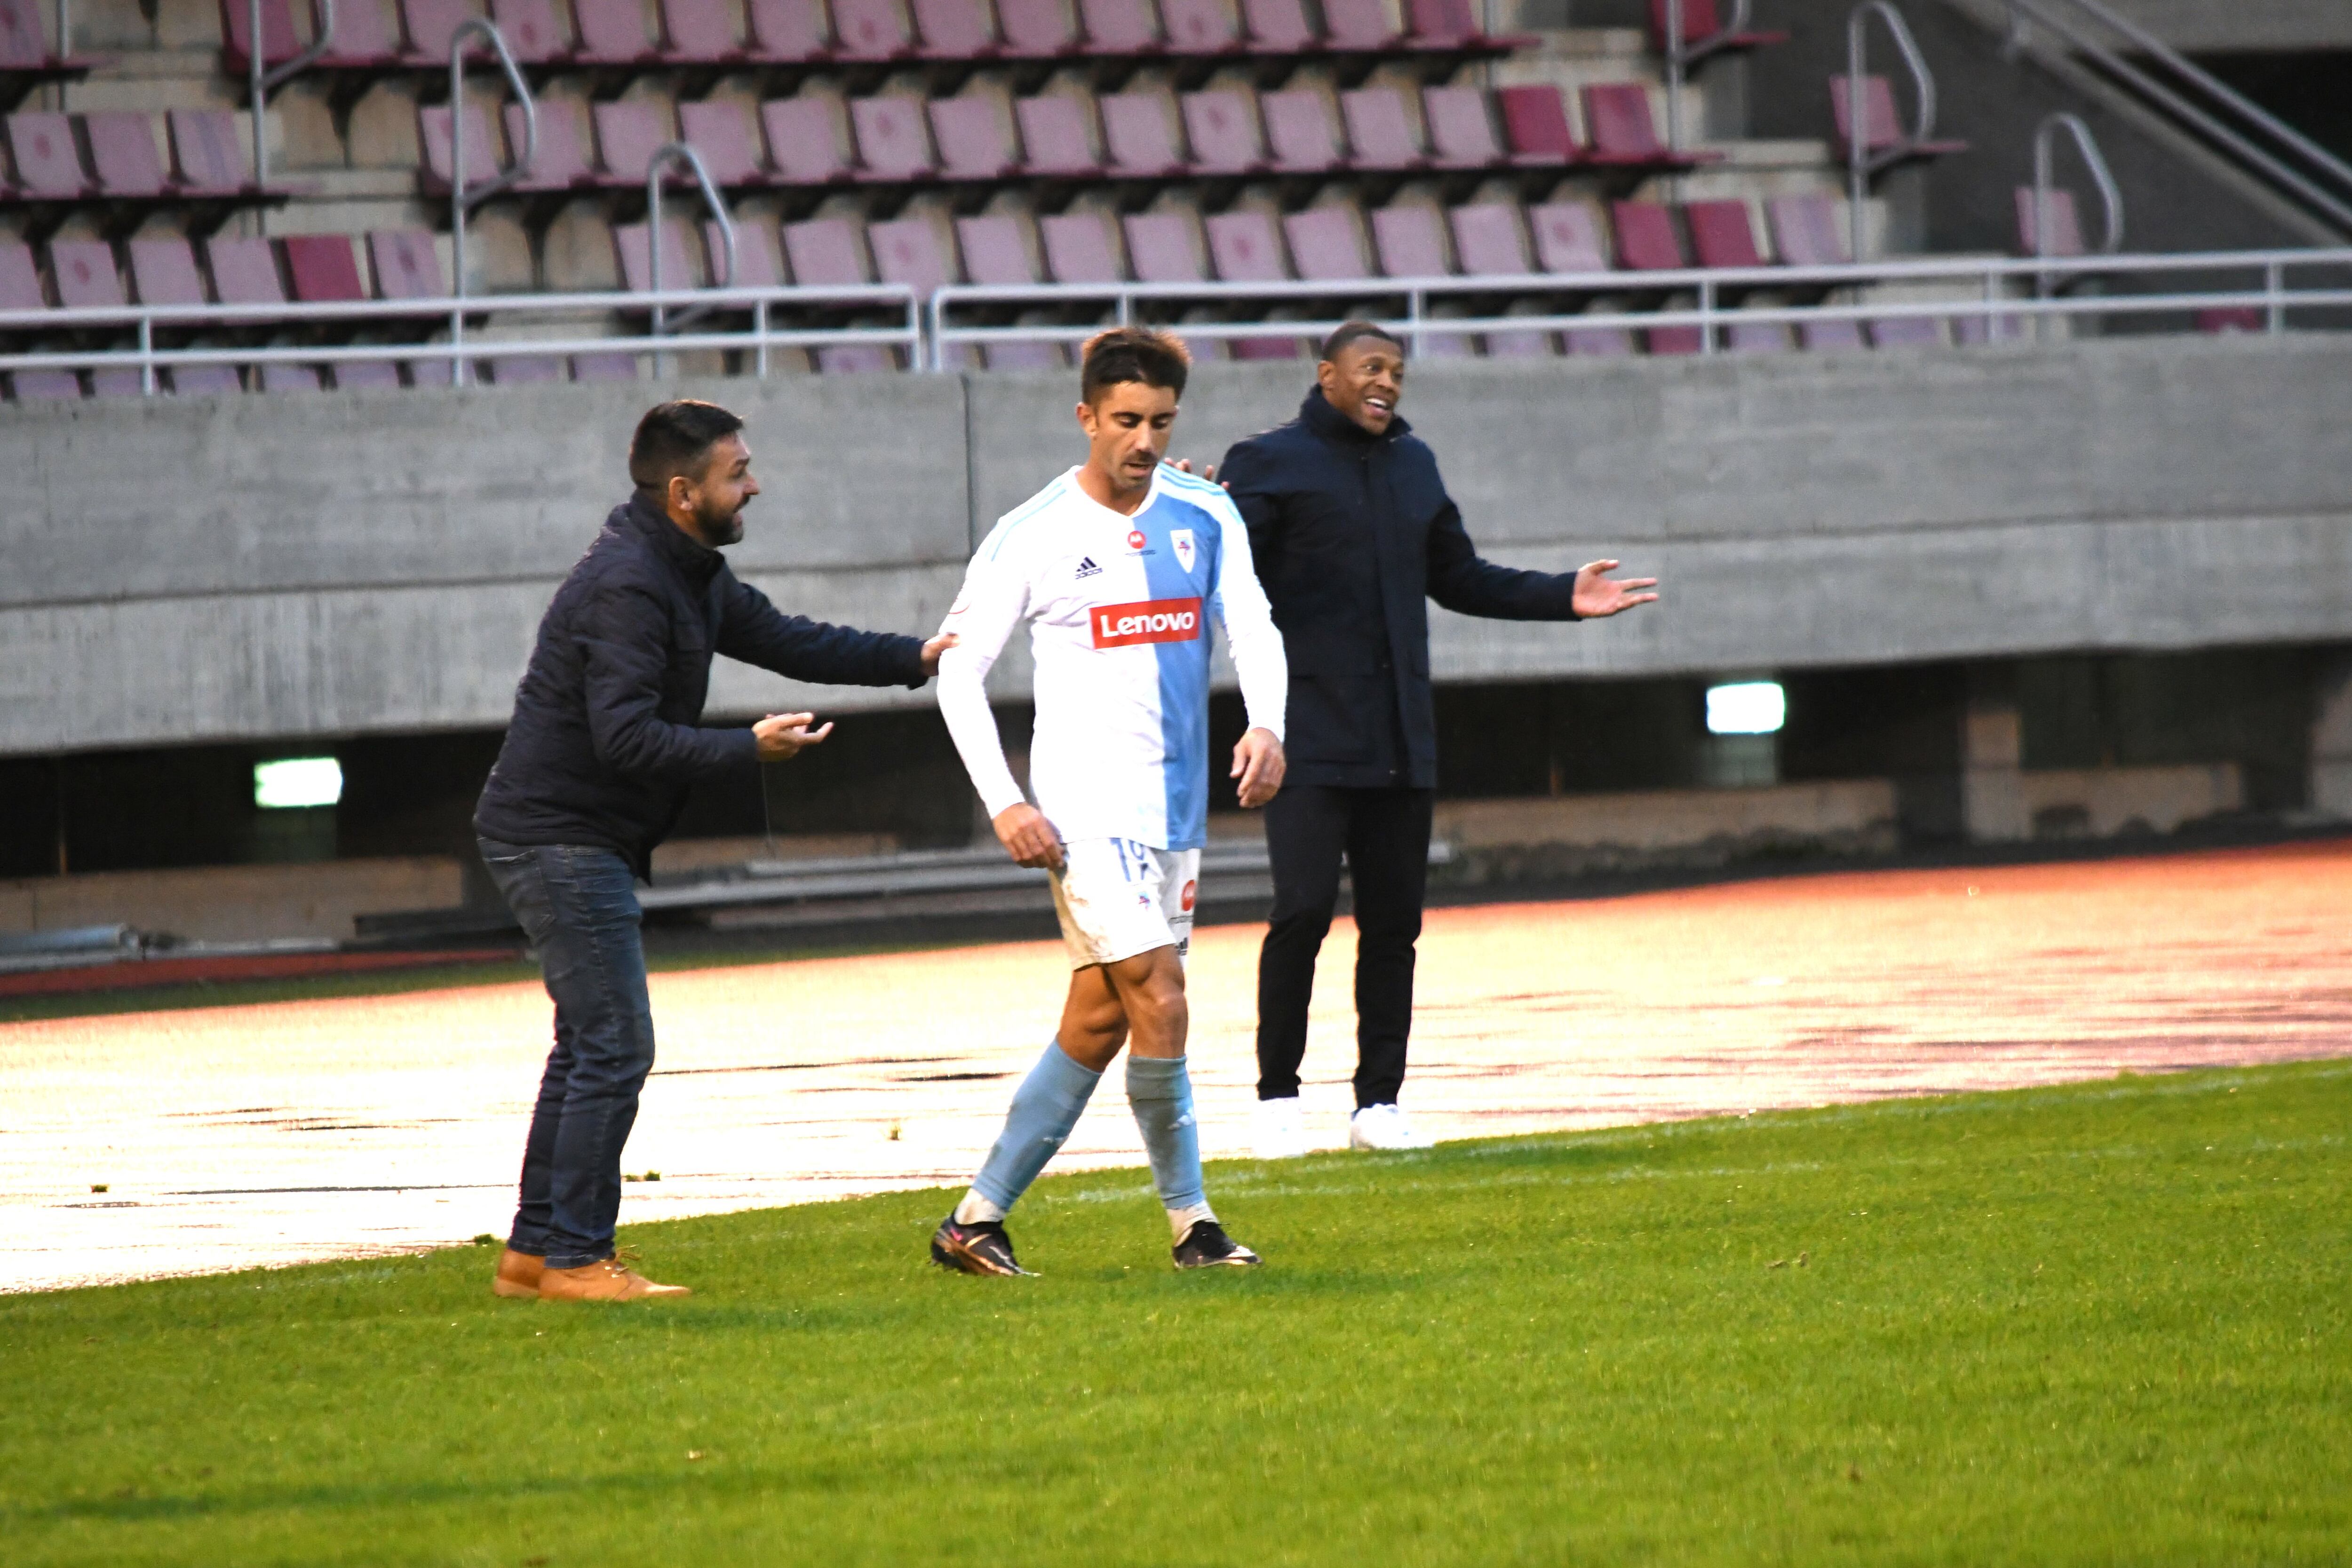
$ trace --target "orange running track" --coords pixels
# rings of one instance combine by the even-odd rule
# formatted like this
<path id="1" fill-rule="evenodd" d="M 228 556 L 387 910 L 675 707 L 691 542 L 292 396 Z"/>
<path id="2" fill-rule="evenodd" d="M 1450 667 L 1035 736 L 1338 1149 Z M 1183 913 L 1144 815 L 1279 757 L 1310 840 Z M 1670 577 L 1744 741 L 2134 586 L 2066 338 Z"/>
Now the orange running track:
<path id="1" fill-rule="evenodd" d="M 1441 1139 L 1485 1136 L 2207 1066 L 2352 1054 L 2352 839 L 2013 868 L 1840 873 L 1579 901 L 1437 910 L 1424 936 L 1409 1110 Z M 0 1201 L 12 1244 L 0 1255 L 0 1290 L 410 1250 L 504 1231 L 525 1119 L 548 1037 L 549 1004 L 534 984 L 0 1026 Z M 1057 943 L 1023 942 L 943 952 L 714 968 L 653 978 L 660 1056 L 624 1168 L 661 1177 L 627 1188 L 624 1223 L 907 1187 L 961 1184 L 987 1149 L 1013 1083 L 1048 1037 L 1066 974 Z M 1194 1074 L 1210 1157 L 1246 1154 L 1255 926 L 1202 930 L 1192 961 Z M 1342 1144 L 1352 1067 L 1351 929 L 1340 922 L 1325 951 L 1307 1068 L 1307 1111 L 1318 1143 Z M 1057 1162 L 1057 1168 L 1141 1164 L 1140 1150 L 1114 1078 Z"/>

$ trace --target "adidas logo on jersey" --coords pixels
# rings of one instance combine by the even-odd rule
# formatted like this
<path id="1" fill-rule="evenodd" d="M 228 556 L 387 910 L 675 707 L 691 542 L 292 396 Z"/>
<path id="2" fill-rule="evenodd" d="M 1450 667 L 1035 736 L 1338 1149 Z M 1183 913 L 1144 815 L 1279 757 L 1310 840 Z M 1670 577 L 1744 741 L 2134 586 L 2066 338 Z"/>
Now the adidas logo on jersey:
<path id="1" fill-rule="evenodd" d="M 1074 577 L 1078 581 L 1100 574 L 1102 568 L 1089 557 L 1083 557 L 1075 571 Z"/>
<path id="2" fill-rule="evenodd" d="M 1190 598 L 1142 602 L 1096 607 L 1089 617 L 1093 646 L 1099 650 L 1148 643 L 1194 642 L 1200 636 L 1201 599 Z"/>

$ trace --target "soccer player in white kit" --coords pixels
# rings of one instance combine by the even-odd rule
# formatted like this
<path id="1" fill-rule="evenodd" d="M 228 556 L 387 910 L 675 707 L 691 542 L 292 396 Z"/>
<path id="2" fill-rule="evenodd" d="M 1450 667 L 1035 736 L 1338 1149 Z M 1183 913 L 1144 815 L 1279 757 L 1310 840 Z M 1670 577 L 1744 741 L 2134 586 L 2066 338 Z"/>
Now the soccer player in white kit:
<path id="1" fill-rule="evenodd" d="M 1071 1131 L 1111 1060 L 1128 1045 L 1126 1089 L 1170 1222 L 1178 1268 L 1256 1265 L 1259 1257 L 1227 1236 L 1205 1198 L 1187 1063 L 1184 972 L 1206 816 L 1211 616 L 1222 623 L 1239 677 L 1249 725 L 1232 759 L 1242 805 L 1261 806 L 1279 789 L 1287 673 L 1280 637 L 1252 566 L 1246 527 L 1221 487 L 1162 462 L 1190 361 L 1180 340 L 1145 328 L 1119 328 L 1091 338 L 1083 351 L 1078 422 L 1089 442 L 1088 458 L 1000 520 L 981 546 L 942 629 L 958 639 L 940 662 L 939 705 L 1001 840 L 1019 864 L 1046 868 L 1074 972 L 1056 1036 L 1015 1093 L 1003 1130 L 970 1191 L 934 1235 L 930 1256 L 940 1266 L 975 1274 L 1023 1275 L 1003 1221 Z M 1030 623 L 1035 670 L 1031 805 L 1009 770 L 982 680 L 1016 626 Z"/>

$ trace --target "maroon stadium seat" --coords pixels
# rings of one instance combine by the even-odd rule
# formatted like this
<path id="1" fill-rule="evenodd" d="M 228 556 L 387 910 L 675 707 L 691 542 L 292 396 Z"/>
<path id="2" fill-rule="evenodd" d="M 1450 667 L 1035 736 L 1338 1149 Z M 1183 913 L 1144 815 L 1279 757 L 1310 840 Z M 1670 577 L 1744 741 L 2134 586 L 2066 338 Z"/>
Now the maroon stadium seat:
<path id="1" fill-rule="evenodd" d="M 1547 83 L 1503 87 L 1496 93 L 1513 163 L 1535 165 L 1550 165 L 1575 163 L 1581 153 L 1569 125 L 1564 103 L 1558 86 Z"/>
<path id="2" fill-rule="evenodd" d="M 1240 0 L 1251 47 L 1258 52 L 1292 54 L 1313 51 L 1322 47 L 1322 36 L 1308 18 L 1303 0 Z"/>
<path id="3" fill-rule="evenodd" d="M 341 234 L 291 236 L 281 241 L 295 300 L 303 302 L 358 301 L 367 298 L 351 236 Z"/>
<path id="4" fill-rule="evenodd" d="M 1059 0 L 998 0 L 996 10 L 1004 54 L 1027 58 L 1048 58 L 1082 53 L 1084 48 L 1069 16 Z"/>
<path id="5" fill-rule="evenodd" d="M 1366 262 L 1361 232 L 1354 210 L 1342 206 L 1325 206 L 1286 216 L 1282 220 L 1283 231 L 1301 278 L 1318 281 L 1360 279 L 1371 275 Z M 1386 216 L 1385 211 L 1374 214 L 1375 222 Z"/>
<path id="6" fill-rule="evenodd" d="M 2076 204 L 2072 191 L 2053 188 L 2048 194 L 2051 230 L 2048 256 L 2063 258 L 2081 257 L 2086 253 Z M 2024 256 L 2038 256 L 2035 190 L 2028 185 L 2014 188 L 2014 201 L 2019 250 Z"/>
<path id="7" fill-rule="evenodd" d="M 646 100 L 623 100 L 593 104 L 591 112 L 602 171 L 614 182 L 634 186 L 646 179 L 653 155 L 673 138 L 672 128 L 662 106 Z"/>
<path id="8" fill-rule="evenodd" d="M 520 184 L 523 189 L 554 190 L 592 187 L 599 183 L 591 152 L 592 141 L 586 103 L 572 98 L 541 97 L 536 105 L 538 142 L 530 173 Z M 503 113 L 508 145 L 519 153 L 525 142 L 523 111 L 520 104 L 505 104 Z"/>
<path id="9" fill-rule="evenodd" d="M 203 305 L 208 300 L 189 240 L 180 236 L 129 240 L 128 247 L 131 280 L 141 304 L 157 307 Z"/>
<path id="10" fill-rule="evenodd" d="M 1617 240 L 1619 265 L 1638 271 L 1681 269 L 1688 265 L 1671 210 L 1660 204 L 1622 200 L 1612 204 L 1611 216 Z M 1646 334 L 1651 353 L 1669 354 L 1696 353 L 1702 349 L 1703 334 L 1696 326 L 1647 328 Z"/>
<path id="11" fill-rule="evenodd" d="M 1403 37 L 1391 20 L 1384 0 L 1321 0 L 1327 46 L 1337 51 L 1385 51 L 1399 43 Z"/>
<path id="12" fill-rule="evenodd" d="M 1478 168 L 1506 162 L 1495 132 L 1485 92 L 1474 88 L 1430 87 L 1423 90 L 1424 115 L 1433 155 L 1431 161 L 1441 167 Z"/>
<path id="13" fill-rule="evenodd" d="M 1162 177 L 1181 172 L 1183 164 L 1163 99 L 1154 94 L 1106 94 L 1099 101 L 1108 160 L 1113 173 L 1125 176 Z"/>
<path id="14" fill-rule="evenodd" d="M 1101 284 L 1120 281 L 1121 274 L 1113 247 L 1101 215 L 1090 213 L 1053 215 L 1039 219 L 1039 228 L 1048 271 L 1055 281 L 1068 284 Z"/>
<path id="15" fill-rule="evenodd" d="M 1150 0 L 1076 0 L 1088 52 L 1109 55 L 1132 55 L 1156 53 L 1164 47 L 1162 37 Z"/>
<path id="16" fill-rule="evenodd" d="M 661 226 L 663 290 L 702 287 L 710 280 L 701 268 L 701 247 L 693 243 L 688 225 L 683 219 L 666 218 Z M 648 292 L 652 289 L 651 260 L 647 241 L 648 225 L 642 223 L 616 225 L 613 231 L 615 253 L 625 288 L 631 292 Z"/>
<path id="17" fill-rule="evenodd" d="M 238 134 L 234 112 L 226 110 L 173 109 L 166 115 L 178 183 L 189 194 L 211 195 L 236 194 L 252 189 L 243 140 Z"/>
<path id="18" fill-rule="evenodd" d="M 287 300 L 271 243 L 266 238 L 215 236 L 204 241 L 204 249 L 216 300 L 223 305 L 260 306 L 282 305 Z"/>
<path id="19" fill-rule="evenodd" d="M 1204 221 L 1211 258 L 1219 279 L 1238 282 L 1272 282 L 1286 280 L 1291 275 L 1286 267 L 1282 244 L 1271 216 L 1258 210 L 1237 210 L 1209 216 Z"/>
<path id="20" fill-rule="evenodd" d="M 572 43 L 557 13 L 554 0 L 491 0 L 491 16 L 519 62 L 547 63 L 567 59 L 572 52 Z"/>
<path id="21" fill-rule="evenodd" d="M 1801 267 L 1841 266 L 1849 260 L 1846 225 L 1834 199 L 1824 195 L 1790 195 L 1768 198 L 1766 209 L 1776 252 L 1783 264 Z"/>
<path id="22" fill-rule="evenodd" d="M 940 244 L 939 231 L 930 218 L 915 216 L 868 225 L 867 237 L 877 275 L 883 282 L 907 285 L 926 302 L 935 289 L 958 280 L 950 260 Z"/>
<path id="23" fill-rule="evenodd" d="M 449 57 L 454 33 L 470 15 L 463 0 L 400 0 L 400 10 L 406 53 L 445 64 Z"/>
<path id="24" fill-rule="evenodd" d="M 420 137 L 425 158 L 425 171 L 427 186 L 446 192 L 450 184 L 453 156 L 452 121 L 448 106 L 419 106 L 417 115 Z M 490 121 L 479 104 L 469 102 L 465 108 L 467 184 L 494 177 L 499 169 L 503 152 L 495 139 Z"/>
<path id="25" fill-rule="evenodd" d="M 805 185 L 847 183 L 855 174 L 845 152 L 835 109 L 829 100 L 815 96 L 763 102 L 760 112 L 772 162 L 784 183 Z"/>
<path id="26" fill-rule="evenodd" d="M 1227 89 L 1181 94 L 1180 103 L 1195 171 L 1228 174 L 1255 174 L 1267 168 L 1249 92 Z"/>
<path id="27" fill-rule="evenodd" d="M 83 169 L 71 122 L 67 113 L 48 111 L 19 111 L 5 116 L 7 138 L 15 170 L 15 184 L 18 193 L 49 198 L 73 200 L 92 193 L 92 183 Z"/>
<path id="28" fill-rule="evenodd" d="M 1587 155 L 1594 163 L 1622 165 L 1646 165 L 1672 162 L 1667 150 L 1656 135 L 1647 89 L 1637 83 L 1588 84 L 1580 91 L 1590 143 Z"/>
<path id="29" fill-rule="evenodd" d="M 910 0 L 923 54 L 927 58 L 950 60 L 972 60 L 989 58 L 998 52 L 997 38 L 985 0 Z"/>
<path id="30" fill-rule="evenodd" d="M 1338 127 L 1334 122 L 1328 99 L 1321 92 L 1309 89 L 1267 92 L 1259 100 L 1276 170 L 1287 173 L 1321 173 L 1339 168 L 1344 163 Z"/>
<path id="31" fill-rule="evenodd" d="M 1471 0 L 1407 0 L 1406 10 L 1412 37 L 1424 44 L 1459 47 L 1467 46 L 1506 50 L 1528 46 L 1535 40 L 1517 35 L 1487 35 L 1478 28 Z"/>
<path id="32" fill-rule="evenodd" d="M 447 292 L 432 235 L 424 229 L 374 230 L 365 237 L 378 297 L 387 300 L 436 300 L 446 297 Z"/>
<path id="33" fill-rule="evenodd" d="M 747 10 L 751 37 L 750 58 L 759 61 L 786 63 L 807 63 L 823 59 L 829 51 L 827 21 L 822 0 L 748 0 Z"/>
<path id="34" fill-rule="evenodd" d="M 125 291 L 110 245 L 101 240 L 54 240 L 48 245 L 50 268 L 59 306 L 68 309 L 114 309 L 126 304 Z"/>
<path id="35" fill-rule="evenodd" d="M 1713 268 L 1753 268 L 1767 265 L 1756 240 L 1748 204 L 1742 199 L 1692 202 L 1684 206 L 1684 215 L 1698 266 Z"/>
<path id="36" fill-rule="evenodd" d="M 110 196 L 156 196 L 164 193 L 169 180 L 154 138 L 153 121 L 147 113 L 108 110 L 81 115 L 99 188 Z"/>
<path id="37" fill-rule="evenodd" d="M 1014 108 L 1024 155 L 1024 166 L 1029 173 L 1097 177 L 1105 171 L 1094 153 L 1087 122 L 1086 102 L 1069 95 L 1049 94 L 1014 100 Z"/>
<path id="38" fill-rule="evenodd" d="M 1746 31 L 1735 34 L 1725 32 L 1715 0 L 1681 0 L 1681 27 L 1685 45 L 1711 45 L 1710 53 L 1719 49 L 1748 49 L 1785 42 L 1790 35 L 1784 32 Z M 1667 0 L 1649 0 L 1649 32 L 1654 48 L 1663 51 L 1668 28 Z"/>
<path id="39" fill-rule="evenodd" d="M 949 177 L 962 180 L 990 181 L 1003 178 L 1017 170 L 1019 162 L 1012 137 L 994 100 L 977 94 L 929 100 L 927 109 L 936 145 L 940 149 L 943 170 Z"/>
<path id="40" fill-rule="evenodd" d="M 637 0 L 573 0 L 574 17 L 578 38 L 576 58 L 585 64 L 614 66 L 652 64 L 659 58 L 647 35 L 645 14 Z"/>
<path id="41" fill-rule="evenodd" d="M 1402 94 L 1393 89 L 1370 88 L 1341 92 L 1340 102 L 1353 166 L 1367 169 L 1403 170 L 1420 167 L 1427 161 L 1415 139 Z"/>
<path id="42" fill-rule="evenodd" d="M 1196 219 L 1181 211 L 1129 215 L 1121 220 L 1135 276 L 1140 281 L 1158 284 L 1180 284 L 1202 281 L 1207 277 Z"/>
<path id="43" fill-rule="evenodd" d="M 273 64 L 289 59 L 303 48 L 295 32 L 290 0 L 262 0 L 261 16 L 264 62 Z M 247 0 L 219 0 L 224 55 L 230 68 L 240 75 L 246 71 L 251 58 L 251 9 Z M 341 31 L 340 11 L 338 31 Z M 0 18 L 8 14 L 0 10 Z"/>
<path id="44" fill-rule="evenodd" d="M 702 101 L 682 101 L 677 105 L 680 136 L 700 154 L 711 177 L 723 186 L 733 187 L 761 184 L 765 181 L 760 134 L 751 106 L 738 100 L 713 99 Z"/>
<path id="45" fill-rule="evenodd" d="M 662 54 L 667 60 L 686 64 L 723 65 L 744 61 L 748 53 L 735 33 L 734 11 L 726 0 L 661 0 L 660 11 L 663 37 Z"/>
<path id="46" fill-rule="evenodd" d="M 937 170 L 923 111 L 918 100 L 901 97 L 876 96 L 851 100 L 849 106 L 863 177 L 893 182 L 930 177 Z"/>
<path id="47" fill-rule="evenodd" d="M 2197 331 L 2210 335 L 2225 335 L 2266 332 L 2268 324 L 2264 312 L 2259 307 L 2220 307 L 2199 310 L 2192 314 Z"/>
<path id="48" fill-rule="evenodd" d="M 1897 151 L 1906 157 L 1930 157 L 1967 151 L 1968 142 L 1955 141 L 1911 142 L 1898 112 L 1889 79 L 1877 74 L 1863 78 L 1864 113 L 1863 128 L 1865 153 Z M 1836 129 L 1832 153 L 1843 158 L 1850 147 L 1853 130 L 1847 77 L 1842 75 L 1830 79 L 1833 124 Z"/>
<path id="49" fill-rule="evenodd" d="M 896 0 L 833 0 L 832 8 L 837 40 L 836 51 L 844 58 L 865 60 L 891 60 L 910 58 L 915 52 L 906 20 Z"/>
<path id="50" fill-rule="evenodd" d="M 1160 0 L 1160 8 L 1167 46 L 1171 52 L 1192 55 L 1215 55 L 1243 52 L 1245 47 L 1236 32 L 1234 19 L 1218 0 Z"/>

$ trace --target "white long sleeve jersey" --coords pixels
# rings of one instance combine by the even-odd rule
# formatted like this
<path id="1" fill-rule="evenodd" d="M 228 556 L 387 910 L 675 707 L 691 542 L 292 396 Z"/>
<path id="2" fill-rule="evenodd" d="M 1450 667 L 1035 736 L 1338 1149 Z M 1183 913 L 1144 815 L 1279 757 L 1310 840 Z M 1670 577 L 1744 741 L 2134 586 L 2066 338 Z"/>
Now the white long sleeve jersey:
<path id="1" fill-rule="evenodd" d="M 999 521 L 981 546 L 942 627 L 961 639 L 941 659 L 937 689 L 942 715 L 992 817 L 1024 799 L 1006 761 L 982 681 L 1017 625 L 1031 622 L 1035 674 L 1031 780 L 1036 805 L 1065 840 L 1109 836 L 1173 851 L 1204 843 L 1208 778 L 1209 616 L 1223 626 L 1237 669 L 1249 724 L 1282 736 L 1288 679 L 1281 638 L 1253 567 L 1246 527 L 1223 488 L 1162 464 L 1138 511 L 1123 516 L 1089 498 L 1073 468 Z"/>

